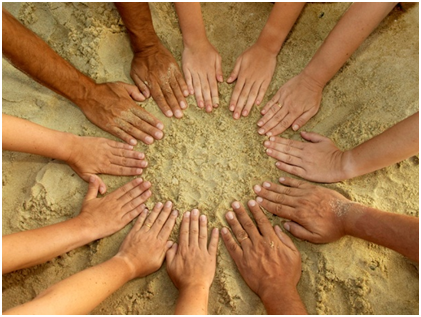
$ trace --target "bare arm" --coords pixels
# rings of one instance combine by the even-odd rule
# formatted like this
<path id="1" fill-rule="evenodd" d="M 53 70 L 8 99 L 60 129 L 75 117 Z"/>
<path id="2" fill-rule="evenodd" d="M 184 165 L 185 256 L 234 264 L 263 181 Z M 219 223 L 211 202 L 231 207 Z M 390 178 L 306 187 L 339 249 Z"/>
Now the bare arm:
<path id="1" fill-rule="evenodd" d="M 310 142 L 302 142 L 280 137 L 272 137 L 263 143 L 267 149 L 267 154 L 277 160 L 276 165 L 279 169 L 312 181 L 321 182 L 336 182 L 366 174 L 401 161 L 417 154 L 419 150 L 419 112 L 396 124 L 382 133 L 348 151 L 342 151 L 328 138 L 316 133 L 301 132 L 301 137 Z"/>
<path id="2" fill-rule="evenodd" d="M 254 190 L 258 196 L 257 200 L 261 206 L 270 212 L 291 221 L 285 222 L 284 227 L 297 237 L 315 243 L 325 243 L 337 240 L 345 235 L 350 235 L 387 247 L 400 253 L 412 260 L 418 262 L 419 248 L 419 218 L 393 213 L 381 211 L 377 209 L 361 205 L 350 201 L 335 191 L 291 178 L 280 178 L 281 185 L 268 182 L 264 182 L 262 186 L 255 185 Z"/>
<path id="3" fill-rule="evenodd" d="M 178 212 L 171 212 L 172 203 L 168 203 L 161 212 L 163 205 L 157 208 L 157 204 L 151 214 L 147 216 L 148 210 L 144 210 L 123 242 L 117 255 L 105 262 L 80 272 L 52 286 L 40 294 L 32 301 L 6 311 L 5 314 L 38 314 L 42 315 L 51 314 L 65 314 L 69 315 L 80 314 L 87 314 L 106 298 L 131 279 L 148 275 L 159 269 L 163 262 L 166 252 L 172 245 L 172 241 L 167 241 L 174 225 Z M 160 221 L 155 221 L 157 217 Z M 148 226 L 143 224 L 148 222 Z"/>
<path id="4" fill-rule="evenodd" d="M 82 110 L 89 120 L 104 130 L 135 146 L 137 138 L 147 144 L 153 143 L 154 139 L 161 139 L 163 126 L 159 121 L 137 105 L 133 100 L 141 101 L 145 99 L 136 87 L 122 83 L 111 83 L 97 84 L 79 71 L 60 56 L 35 34 L 21 24 L 6 10 L 2 7 L 2 50 L 4 56 L 16 67 L 38 82 L 73 102 Z"/>
<path id="5" fill-rule="evenodd" d="M 74 218 L 66 221 L 41 228 L 5 235 L 2 239 L 2 274 L 46 262 L 57 256 L 93 241 L 115 233 L 126 225 L 145 209 L 142 205 L 151 195 L 149 182 L 144 182 L 140 179 L 136 179 L 118 189 L 105 197 L 97 198 L 99 183 L 96 178 L 92 178 L 80 214 Z"/>

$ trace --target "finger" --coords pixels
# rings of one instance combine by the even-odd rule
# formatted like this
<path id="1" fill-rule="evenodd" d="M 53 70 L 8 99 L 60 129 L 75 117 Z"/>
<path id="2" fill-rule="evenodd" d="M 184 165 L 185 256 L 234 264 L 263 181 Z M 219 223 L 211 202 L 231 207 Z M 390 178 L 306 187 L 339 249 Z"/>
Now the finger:
<path id="1" fill-rule="evenodd" d="M 153 98 L 164 115 L 168 117 L 172 117 L 173 116 L 173 112 L 168 104 L 163 92 L 158 82 L 153 82 L 154 89 L 152 92 L 152 96 Z M 168 86 L 166 89 L 171 91 L 171 88 Z"/>
<path id="2" fill-rule="evenodd" d="M 227 78 L 227 83 L 229 83 L 229 84 L 236 80 L 238 76 L 240 70 L 241 64 L 242 59 L 240 58 L 238 59 L 237 59 L 233 70 L 230 75 L 228 79 Z"/>
<path id="3" fill-rule="evenodd" d="M 143 182 L 143 179 L 141 178 L 135 178 L 135 179 L 127 183 L 110 194 L 110 196 L 112 196 L 116 198 L 116 199 L 120 199 L 128 192 Z M 128 201 L 124 201 L 123 204 L 124 204 Z"/>
<path id="4" fill-rule="evenodd" d="M 163 208 L 163 204 L 161 202 L 157 202 L 159 203 L 156 203 L 152 210 L 149 214 L 145 221 L 143 227 L 142 225 L 142 230 L 144 230 L 146 232 L 152 230 L 154 224 L 156 219 L 158 218 L 158 216 Z"/>
<path id="5" fill-rule="evenodd" d="M 278 184 L 274 184 L 269 182 L 263 182 L 262 186 L 256 185 L 253 187 L 254 191 L 257 195 L 273 202 L 287 204 L 290 206 L 294 206 L 294 204 L 288 204 L 293 197 L 299 196 L 297 190 L 290 187 L 285 187 Z"/>
<path id="6" fill-rule="evenodd" d="M 218 82 L 222 83 L 223 81 L 222 61 L 222 59 L 219 53 L 216 59 L 215 66 L 216 73 L 216 77 L 218 81 Z"/>
<path id="7" fill-rule="evenodd" d="M 279 161 L 292 166 L 302 167 L 303 163 L 302 158 L 289 154 L 291 153 L 286 153 L 279 151 L 271 149 L 267 149 L 266 152 L 269 156 L 274 158 Z"/>
<path id="8" fill-rule="evenodd" d="M 145 97 L 148 98 L 150 97 L 150 91 L 148 87 L 138 75 L 134 73 L 132 73 L 131 76 L 133 80 L 136 85 L 140 90 Z"/>
<path id="9" fill-rule="evenodd" d="M 289 206 L 284 205 L 277 203 L 272 202 L 266 199 L 257 196 L 256 200 L 261 207 L 262 207 L 269 212 L 285 219 L 293 220 L 295 212 L 295 209 Z"/>
<path id="10" fill-rule="evenodd" d="M 121 211 L 125 212 L 121 218 L 122 223 L 125 225 L 127 224 L 142 213 L 144 209 L 145 208 L 143 204 L 142 205 L 138 205 L 138 206 L 132 209 L 127 212 L 126 213 L 124 209 Z"/>
<path id="11" fill-rule="evenodd" d="M 265 106 L 262 108 L 261 113 L 262 115 L 266 115 L 266 114 L 275 103 L 279 103 L 280 97 L 279 90 L 272 98 L 269 102 L 267 102 Z"/>
<path id="12" fill-rule="evenodd" d="M 89 179 L 89 183 L 87 193 L 85 196 L 85 201 L 87 201 L 96 198 L 98 194 L 100 184 L 99 183 L 98 177 L 94 176 L 96 175 L 91 175 Z"/>
<path id="13" fill-rule="evenodd" d="M 115 126 L 111 128 L 109 132 L 111 133 L 122 140 L 131 145 L 135 145 L 137 144 L 137 140 L 133 138 L 134 137 L 130 135 L 120 128 L 116 126 Z"/>
<path id="14" fill-rule="evenodd" d="M 184 247 L 188 247 L 189 245 L 189 235 L 190 221 L 191 213 L 189 212 L 185 212 L 184 214 L 180 228 L 179 237 L 179 245 Z"/>
<path id="15" fill-rule="evenodd" d="M 249 245 L 252 243 L 250 238 L 237 219 L 234 213 L 230 211 L 225 215 L 228 222 L 232 229 L 237 241 L 243 246 L 248 244 Z"/>
<path id="16" fill-rule="evenodd" d="M 286 115 L 286 113 L 279 104 L 280 103 L 276 103 L 272 105 L 272 106 L 268 111 L 260 120 L 257 125 L 261 127 L 257 132 L 262 135 L 269 131 Z"/>
<path id="17" fill-rule="evenodd" d="M 243 254 L 243 250 L 241 248 L 237 243 L 232 236 L 232 235 L 229 230 L 225 227 L 224 226 L 221 230 L 221 235 L 225 245 L 230 255 L 233 259 L 236 264 L 238 265 L 238 264 L 241 259 Z"/>
<path id="18" fill-rule="evenodd" d="M 178 211 L 176 210 L 172 210 L 164 225 L 159 233 L 159 237 L 164 240 L 168 240 L 171 233 L 175 224 L 178 215 Z"/>
<path id="19" fill-rule="evenodd" d="M 208 249 L 209 254 L 213 256 L 216 256 L 217 252 L 219 237 L 219 232 L 218 228 L 214 228 L 212 231 Z"/>
<path id="20" fill-rule="evenodd" d="M 245 84 L 243 80 L 239 80 L 235 85 L 231 98 L 230 103 L 229 109 L 230 111 L 234 111 L 237 105 L 238 100 L 241 92 Z M 239 117 L 240 116 L 237 116 L 237 120 Z"/>
<path id="21" fill-rule="evenodd" d="M 319 143 L 325 141 L 330 141 L 330 139 L 324 136 L 314 132 L 311 132 L 301 131 L 301 135 L 304 139 L 313 143 Z"/>
<path id="22" fill-rule="evenodd" d="M 194 87 L 196 101 L 199 108 L 204 108 L 204 103 L 202 93 L 201 82 L 198 75 L 196 73 L 193 77 Z"/>
<path id="23" fill-rule="evenodd" d="M 183 98 L 189 96 L 189 91 L 186 83 L 183 76 L 182 76 L 181 72 L 177 66 L 177 72 L 176 70 L 174 74 L 181 92 L 184 97 L 181 98 L 183 99 L 179 99 L 180 103 L 180 107 L 183 109 L 185 109 L 187 108 L 187 104 L 185 98 Z M 180 102 L 183 101 L 184 103 L 184 105 Z"/>
<path id="24" fill-rule="evenodd" d="M 143 181 L 134 186 L 126 191 L 125 194 L 118 198 L 122 205 L 125 205 L 137 198 L 142 194 L 149 190 L 150 186 L 151 188 L 151 183 L 148 181 L 143 182 Z"/>
<path id="25" fill-rule="evenodd" d="M 294 251 L 298 251 L 296 247 L 288 235 L 284 233 L 278 225 L 277 224 L 274 228 L 275 232 L 284 245 L 290 248 L 290 249 Z"/>
<path id="26" fill-rule="evenodd" d="M 275 163 L 275 164 L 277 168 L 290 174 L 298 176 L 303 178 L 307 178 L 306 175 L 306 170 L 303 168 L 298 166 L 290 165 L 286 163 L 279 161 Z"/>
<path id="27" fill-rule="evenodd" d="M 292 130 L 295 131 L 302 127 L 316 114 L 318 110 L 313 110 L 313 108 L 308 111 L 305 112 L 295 120 L 292 124 Z"/>
<path id="28" fill-rule="evenodd" d="M 97 178 L 99 182 L 99 191 L 101 194 L 105 194 L 107 190 L 106 186 L 102 179 L 100 177 L 96 176 L 94 177 L 98 177 Z"/>
<path id="29" fill-rule="evenodd" d="M 189 241 L 189 245 L 192 246 L 198 246 L 199 226 L 199 212 L 197 209 L 193 209 L 191 212 L 190 221 L 190 226 Z"/>
<path id="30" fill-rule="evenodd" d="M 174 243 L 171 248 L 167 250 L 166 255 L 166 259 L 167 263 L 172 263 L 173 259 L 174 259 L 177 252 L 178 247 L 177 243 Z"/>
<path id="31" fill-rule="evenodd" d="M 284 118 L 280 120 L 278 120 L 278 123 L 272 128 L 274 129 L 270 129 L 268 133 L 265 134 L 268 135 L 266 136 L 277 135 L 282 133 L 290 127 L 295 118 L 295 116 L 289 112 L 290 113 L 286 114 Z"/>
<path id="32" fill-rule="evenodd" d="M 148 209 L 144 206 L 146 205 L 141 205 L 139 208 L 141 209 L 140 216 L 139 214 L 138 218 L 135 223 L 133 227 L 133 230 L 137 230 L 136 231 L 140 230 L 143 225 L 144 222 L 148 214 Z"/>
<path id="33" fill-rule="evenodd" d="M 179 92 L 179 87 L 174 85 L 174 82 L 169 83 L 171 84 L 166 84 L 162 85 L 161 89 L 167 103 L 171 109 L 172 112 L 176 118 L 181 118 L 183 115 L 177 99 L 175 95 L 176 90 L 178 94 Z"/>
<path id="34" fill-rule="evenodd" d="M 137 208 L 142 204 L 148 200 L 151 196 L 152 194 L 150 190 L 149 189 L 141 192 L 140 191 L 140 195 L 139 195 L 124 205 L 122 209 L 125 212 L 129 212 Z M 139 191 L 143 190 L 145 188 L 141 188 L 143 184 L 142 183 L 139 187 Z M 136 189 L 136 188 L 131 191 L 133 192 L 138 189 Z"/>
<path id="35" fill-rule="evenodd" d="M 288 222 L 284 223 L 284 228 L 296 237 L 302 240 L 309 241 L 317 243 L 317 239 L 315 239 L 315 235 L 297 223 L 295 222 Z"/>
<path id="36" fill-rule="evenodd" d="M 260 105 L 263 99 L 268 87 L 268 84 L 265 82 L 263 82 L 258 93 L 258 95 L 256 99 L 256 105 Z"/>
<path id="37" fill-rule="evenodd" d="M 244 116 L 248 116 L 256 100 L 257 94 L 259 89 L 259 85 L 255 82 L 251 88 L 250 92 L 248 96 L 247 101 L 242 112 L 243 117 Z"/>
<path id="38" fill-rule="evenodd" d="M 167 219 L 169 220 L 173 219 L 175 222 L 176 214 L 177 216 L 177 211 L 173 211 L 176 213 L 174 213 L 172 219 L 170 216 L 172 208 L 173 205 L 171 201 L 167 201 L 164 205 L 163 209 L 159 212 L 158 216 L 154 222 L 153 226 L 150 230 L 156 232 L 157 236 L 162 232 L 162 236 L 163 240 L 167 240 L 171 232 L 172 226 L 169 232 L 167 227 L 166 229 L 168 230 L 163 230 L 163 228 L 167 221 Z"/>
<path id="39" fill-rule="evenodd" d="M 266 135 L 269 136 L 280 134 L 290 127 L 290 125 L 292 122 L 291 117 L 288 111 L 285 107 L 282 107 L 264 126 L 261 127 L 266 131 Z M 274 107 L 278 107 L 275 104 Z"/>
<path id="40" fill-rule="evenodd" d="M 215 79 L 215 78 L 208 77 L 211 93 L 212 105 L 215 109 L 216 108 L 219 106 L 219 96 L 217 82 Z"/>
<path id="41" fill-rule="evenodd" d="M 245 104 L 249 95 L 251 87 L 252 87 L 251 84 L 250 84 L 246 82 L 246 83 L 241 91 L 238 101 L 234 110 L 234 118 L 237 119 L 241 116 Z M 240 80 L 241 82 L 241 78 L 237 83 L 237 85 Z"/>
<path id="42" fill-rule="evenodd" d="M 273 229 L 271 224 L 266 216 L 262 211 L 258 205 L 255 200 L 251 200 L 247 203 L 251 211 L 260 231 L 263 236 L 268 236 L 273 235 Z"/>
<path id="43" fill-rule="evenodd" d="M 132 124 L 139 126 L 140 123 L 136 121 L 133 117 L 129 116 L 126 117 L 131 117 L 130 120 L 126 120 L 129 118 L 122 119 L 120 118 L 116 118 L 115 121 L 119 128 L 132 137 L 137 138 L 135 139 L 140 140 L 144 143 L 147 144 L 151 144 L 154 142 L 154 138 L 141 130 L 140 130 L 135 126 Z M 131 140 L 130 139 L 130 144 L 135 145 Z"/>
<path id="44" fill-rule="evenodd" d="M 264 142 L 264 146 L 269 149 L 271 149 L 298 157 L 302 157 L 302 150 L 304 147 L 304 143 L 299 141 L 295 141 L 290 139 L 286 139 L 279 137 L 273 137 L 273 136 Z"/>
<path id="45" fill-rule="evenodd" d="M 296 179 L 291 178 L 287 177 L 281 177 L 280 179 L 279 177 L 279 182 L 283 185 L 288 186 L 293 188 L 297 188 L 299 189 L 307 187 L 311 184 L 310 183 Z M 298 190 L 294 192 L 298 194 L 297 195 L 302 191 Z"/>
<path id="46" fill-rule="evenodd" d="M 118 82 L 118 84 L 125 86 L 124 87 L 131 97 L 133 99 L 137 101 L 143 101 L 146 99 L 144 95 L 139 91 L 139 88 L 133 85 L 127 84 L 122 82 Z"/>
<path id="47" fill-rule="evenodd" d="M 183 66 L 183 69 L 187 86 L 190 95 L 193 94 L 194 94 L 193 81 L 193 79 L 191 73 L 188 68 L 184 68 Z"/>
<path id="48" fill-rule="evenodd" d="M 177 107 L 175 108 L 173 108 L 174 114 L 176 118 L 181 118 L 183 115 L 183 113 L 181 109 L 186 109 L 186 107 L 187 103 L 184 97 L 181 89 L 177 81 L 173 80 L 172 82 L 171 80 L 171 87 L 174 95 L 177 101 Z M 186 86 L 186 90 L 187 92 L 187 88 Z"/>
<path id="49" fill-rule="evenodd" d="M 115 165 L 127 167 L 137 167 L 146 168 L 148 164 L 148 163 L 145 159 L 144 161 L 145 156 L 144 153 L 137 152 L 133 151 L 121 150 L 115 150 L 110 152 L 112 155 L 110 159 L 110 163 Z"/>
<path id="50" fill-rule="evenodd" d="M 256 238 L 260 236 L 260 235 L 255 225 L 247 213 L 244 207 L 237 201 L 236 201 L 232 203 L 232 207 L 241 225 L 240 224 L 241 230 L 243 227 L 245 231 L 252 241 Z M 236 235 L 237 229 L 236 231 L 233 227 L 233 231 Z"/>
<path id="51" fill-rule="evenodd" d="M 201 78 L 201 80 L 202 94 L 204 98 L 205 109 L 208 113 L 212 111 L 212 100 L 211 95 L 209 82 L 207 77 Z"/>
<path id="52" fill-rule="evenodd" d="M 144 109 L 145 108 L 139 107 L 134 107 L 129 110 L 140 119 L 145 122 L 146 122 L 151 126 L 161 130 L 161 131 L 157 131 L 152 129 L 147 126 L 149 125 L 141 125 L 146 127 L 150 130 L 143 130 L 146 132 L 154 132 L 152 133 L 148 133 L 153 136 L 157 139 L 161 139 L 163 135 L 162 130 L 163 130 L 164 126 L 160 121 Z M 161 132 L 161 134 L 158 133 Z"/>
<path id="53" fill-rule="evenodd" d="M 207 250 L 207 219 L 206 215 L 201 215 L 199 219 L 199 248 L 202 250 Z"/>

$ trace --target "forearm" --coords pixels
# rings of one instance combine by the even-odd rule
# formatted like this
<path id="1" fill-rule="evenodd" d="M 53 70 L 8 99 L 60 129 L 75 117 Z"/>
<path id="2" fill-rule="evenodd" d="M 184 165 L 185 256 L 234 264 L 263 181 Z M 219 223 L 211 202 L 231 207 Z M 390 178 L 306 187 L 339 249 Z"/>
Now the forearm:
<path id="1" fill-rule="evenodd" d="M 261 299 L 263 303 L 266 310 L 267 314 L 272 315 L 306 315 L 307 313 L 306 309 L 295 287 L 288 288 L 283 286 L 282 290 L 271 290 L 265 293 L 267 294 L 262 294 Z"/>
<path id="2" fill-rule="evenodd" d="M 176 2 L 175 7 L 179 20 L 180 27 L 182 32 L 184 46 L 189 46 L 203 41 L 207 41 L 206 33 L 204 24 L 202 16 L 200 3 L 188 3 Z"/>
<path id="3" fill-rule="evenodd" d="M 80 272 L 54 285 L 43 292 L 32 301 L 6 311 L 4 314 L 37 314 L 42 315 L 53 314 L 51 315 L 62 314 L 70 315 L 79 314 L 87 314 L 105 299 L 132 278 L 132 274 L 125 262 L 120 258 L 115 257 L 103 263 Z"/>
<path id="4" fill-rule="evenodd" d="M 31 31 L 26 28 L 20 23 L 8 12 L 3 7 L 2 16 L 2 48 L 3 56 L 9 60 L 12 64 L 35 80 L 44 85 L 50 89 L 72 101 L 77 105 L 87 98 L 91 90 L 95 85 L 94 81 L 82 74 L 50 48 L 47 44 Z"/>
<path id="5" fill-rule="evenodd" d="M 2 114 L 2 149 L 4 150 L 22 152 L 45 156 L 56 159 L 65 161 L 69 158 L 74 141 L 77 136 L 68 133 L 52 130 L 41 126 L 30 121 L 8 115 Z"/>
<path id="6" fill-rule="evenodd" d="M 346 234 L 386 247 L 398 252 L 412 260 L 418 262 L 419 250 L 419 221 L 418 217 L 414 217 L 382 211 L 369 207 L 353 203 L 346 206 L 343 214 L 345 230 Z"/>
<path id="7" fill-rule="evenodd" d="M 397 3 L 383 3 L 356 3 L 352 4 L 328 36 L 316 53 L 310 62 L 302 72 L 309 76 L 321 86 L 324 87 L 327 83 L 337 72 L 347 60 L 361 44 L 388 14 Z"/>
<path id="8" fill-rule="evenodd" d="M 393 126 L 382 133 L 363 143 L 351 150 L 344 152 L 343 168 L 345 172 L 346 178 L 350 178 L 366 174 L 396 163 L 415 155 L 419 152 L 419 114 L 418 112 Z"/>
<path id="9" fill-rule="evenodd" d="M 267 22 L 264 27 L 257 40 L 257 44 L 265 48 L 272 53 L 278 54 L 286 38 L 304 7 L 305 3 L 275 3 Z"/>
<path id="10" fill-rule="evenodd" d="M 148 3 L 114 3 L 119 12 L 124 22 L 126 28 L 130 37 L 133 52 L 137 53 L 160 42 L 160 41 L 154 29 L 150 9 Z"/>
<path id="11" fill-rule="evenodd" d="M 197 287 L 193 288 L 190 288 L 180 291 L 175 310 L 175 314 L 180 315 L 206 315 L 208 310 L 208 306 L 209 288 Z"/>
<path id="12" fill-rule="evenodd" d="M 98 238 L 95 235 L 94 231 L 86 227 L 83 221 L 77 217 L 63 222 L 37 229 L 25 231 L 8 235 L 2 237 L 2 273 L 4 274 L 13 271 L 33 266 L 50 260 L 55 257 L 88 243 Z"/>

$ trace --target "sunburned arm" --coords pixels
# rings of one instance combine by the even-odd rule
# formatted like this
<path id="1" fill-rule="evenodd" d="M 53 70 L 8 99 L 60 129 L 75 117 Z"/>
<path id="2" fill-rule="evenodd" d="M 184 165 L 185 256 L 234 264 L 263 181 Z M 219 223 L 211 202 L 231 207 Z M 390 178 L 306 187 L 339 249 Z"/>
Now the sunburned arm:
<path id="1" fill-rule="evenodd" d="M 363 143 L 351 150 L 345 152 L 343 156 L 343 170 L 346 179 L 366 174 L 396 163 L 415 155 L 419 152 L 419 111 L 411 116 L 393 126 L 382 133 Z"/>
<path id="2" fill-rule="evenodd" d="M 107 261 L 78 273 L 52 286 L 37 296 L 34 300 L 6 311 L 3 313 L 12 315 L 21 314 L 27 315 L 31 314 L 46 315 L 51 314 L 55 315 L 60 314 L 72 315 L 77 314 L 87 314 L 106 298 L 131 279 L 132 277 L 130 268 L 124 260 L 118 257 L 114 257 Z"/>
<path id="3" fill-rule="evenodd" d="M 356 3 L 352 4 L 328 36 L 309 63 L 302 72 L 312 79 L 319 85 L 323 87 L 333 77 L 346 61 L 387 15 L 392 10 L 396 3 L 383 2 L 379 3 Z"/>

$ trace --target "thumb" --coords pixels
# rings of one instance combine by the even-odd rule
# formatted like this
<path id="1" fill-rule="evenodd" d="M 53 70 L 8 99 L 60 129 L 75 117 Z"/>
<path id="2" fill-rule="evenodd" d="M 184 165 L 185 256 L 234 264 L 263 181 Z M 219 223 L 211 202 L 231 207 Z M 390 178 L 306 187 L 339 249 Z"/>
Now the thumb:
<path id="1" fill-rule="evenodd" d="M 89 183 L 88 190 L 85 197 L 85 200 L 89 200 L 93 199 L 97 197 L 100 186 L 99 177 L 95 176 L 96 175 L 91 175 L 89 179 Z"/>
<path id="2" fill-rule="evenodd" d="M 326 140 L 327 138 L 317 133 L 313 132 L 307 132 L 303 131 L 302 130 L 301 135 L 305 140 L 315 143 L 318 143 Z"/>
<path id="3" fill-rule="evenodd" d="M 173 260 L 176 254 L 177 250 L 177 243 L 175 243 L 167 250 L 166 255 L 166 259 L 167 263 L 172 263 Z"/>
<path id="4" fill-rule="evenodd" d="M 236 63 L 233 70 L 230 75 L 228 79 L 227 78 L 227 83 L 231 83 L 237 79 L 241 64 L 241 59 L 237 59 Z"/>
<path id="5" fill-rule="evenodd" d="M 223 81 L 222 63 L 222 60 L 220 56 L 217 57 L 215 66 L 216 72 L 216 77 L 218 82 L 222 83 Z"/>
<path id="6" fill-rule="evenodd" d="M 317 109 L 314 113 L 314 111 L 308 111 L 304 112 L 301 116 L 296 119 L 291 125 L 293 131 L 296 131 L 305 125 L 317 112 Z"/>
<path id="7" fill-rule="evenodd" d="M 313 234 L 303 227 L 297 223 L 293 222 L 285 222 L 284 224 L 284 228 L 296 237 L 302 240 L 304 240 L 309 241 L 314 243 L 316 239 L 315 238 Z"/>
<path id="8" fill-rule="evenodd" d="M 137 86 L 131 85 L 125 83 L 121 83 L 125 86 L 124 87 L 129 94 L 133 100 L 139 101 L 143 101 L 146 99 L 144 95 L 142 94 Z"/>

